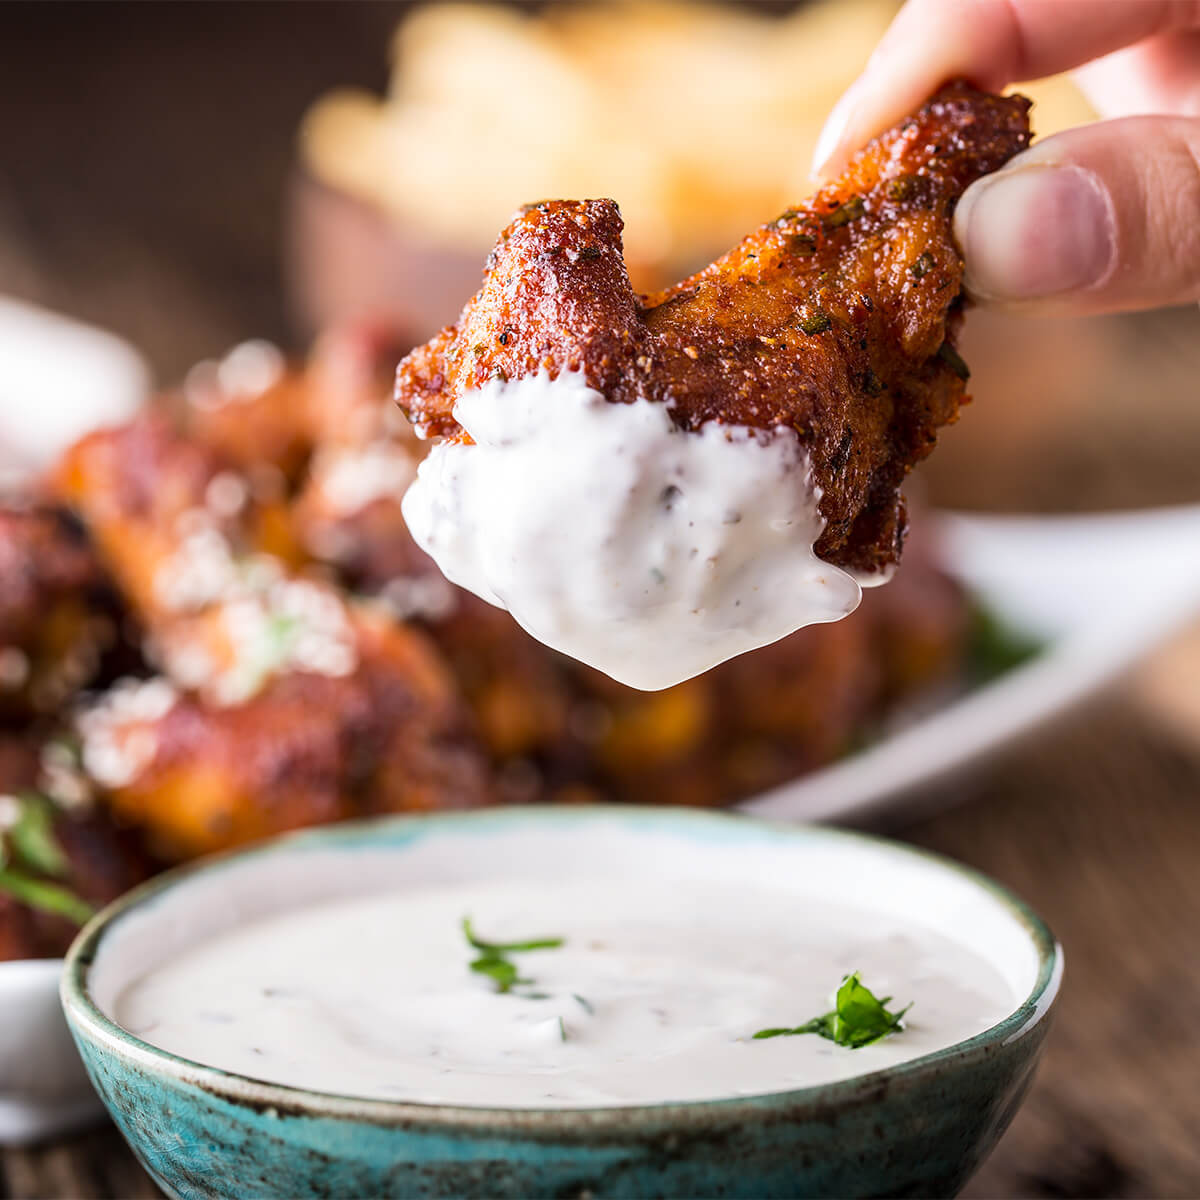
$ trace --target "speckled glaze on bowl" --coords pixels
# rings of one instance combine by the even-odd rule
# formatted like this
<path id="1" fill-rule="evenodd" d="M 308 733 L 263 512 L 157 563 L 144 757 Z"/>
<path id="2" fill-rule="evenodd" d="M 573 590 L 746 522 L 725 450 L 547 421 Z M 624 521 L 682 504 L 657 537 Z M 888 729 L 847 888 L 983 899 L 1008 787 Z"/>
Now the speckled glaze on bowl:
<path id="1" fill-rule="evenodd" d="M 306 832 L 159 878 L 107 909 L 80 934 L 67 959 L 62 992 L 67 1018 L 94 1084 L 125 1137 L 158 1183 L 176 1197 L 370 1197 L 926 1196 L 955 1194 L 999 1138 L 1029 1087 L 1063 969 L 1061 952 L 1042 920 L 997 885 L 946 860 L 879 839 L 817 827 L 773 825 L 739 816 L 678 810 L 582 808 L 522 808 L 423 818 L 400 818 Z M 187 888 L 213 882 L 233 896 L 235 880 L 314 852 L 394 854 L 399 881 L 406 849 L 433 835 L 468 840 L 562 834 L 564 846 L 586 847 L 591 833 L 616 827 L 636 837 L 719 847 L 721 856 L 794 855 L 796 867 L 835 855 L 868 871 L 904 872 L 915 892 L 941 905 L 958 896 L 1018 959 L 1031 987 L 1011 1014 L 986 1032 L 939 1052 L 848 1081 L 766 1095 L 707 1102 L 569 1110 L 506 1110 L 361 1100 L 264 1083 L 185 1060 L 146 1044 L 108 1019 L 89 991 L 89 978 L 123 922 L 148 924 Z M 244 911 L 235 897 L 229 906 L 232 921 Z"/>

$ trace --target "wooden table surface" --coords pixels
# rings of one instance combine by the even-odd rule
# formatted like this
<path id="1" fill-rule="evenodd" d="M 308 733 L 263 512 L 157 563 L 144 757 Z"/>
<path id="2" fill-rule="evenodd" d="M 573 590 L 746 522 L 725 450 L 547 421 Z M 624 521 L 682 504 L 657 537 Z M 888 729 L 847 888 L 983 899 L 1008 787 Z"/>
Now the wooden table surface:
<path id="1" fill-rule="evenodd" d="M 0 5 L 0 287 L 112 327 L 143 346 L 164 379 L 246 335 L 289 336 L 280 277 L 279 217 L 295 122 L 309 99 L 336 82 L 382 83 L 385 38 L 400 5 Z M 1045 916 L 1066 947 L 1067 969 L 1061 1003 L 1045 1061 L 1025 1108 L 967 1190 L 966 1196 L 1125 1197 L 1200 1196 L 1200 632 L 1185 636 L 1104 696 L 955 785 L 956 806 L 889 831 L 975 866 L 1016 890 Z M 1075 370 L 1051 400 L 992 371 L 989 386 L 1005 399 L 979 403 L 929 482 L 936 497 L 984 504 L 1033 497 L 1039 507 L 1200 499 L 1194 464 L 1200 409 L 1189 353 L 1200 353 L 1200 319 L 1191 311 L 1152 325 L 1129 325 L 1124 384 L 1106 400 Z M 0 1198 L 155 1197 L 156 1191 L 111 1126 L 31 1149 L 0 1151 Z M 1147 381 L 1138 353 L 1165 367 L 1170 386 Z M 1071 436 L 1086 405 L 1089 421 L 1090 438 Z M 1054 444 L 1029 432 L 1057 422 Z M 1093 330 L 1080 336 L 1102 346 L 1112 339 Z M 991 484 L 972 494 L 972 477 Z"/>

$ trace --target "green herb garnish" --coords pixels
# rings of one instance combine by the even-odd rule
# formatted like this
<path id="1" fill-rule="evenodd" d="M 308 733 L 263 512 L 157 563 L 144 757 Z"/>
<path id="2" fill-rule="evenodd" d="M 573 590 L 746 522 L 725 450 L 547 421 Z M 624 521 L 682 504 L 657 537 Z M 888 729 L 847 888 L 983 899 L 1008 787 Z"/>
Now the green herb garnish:
<path id="1" fill-rule="evenodd" d="M 17 820 L 6 832 L 14 860 L 35 871 L 58 878 L 65 876 L 69 870 L 68 860 L 53 831 L 53 811 L 50 803 L 39 795 L 30 793 L 17 798 L 20 810 Z"/>
<path id="2" fill-rule="evenodd" d="M 930 251 L 923 251 L 909 268 L 911 273 L 915 278 L 920 279 L 936 266 L 936 260 Z"/>
<path id="3" fill-rule="evenodd" d="M 508 958 L 511 954 L 558 948 L 564 944 L 564 939 L 560 937 L 538 938 L 514 942 L 493 942 L 478 937 L 474 931 L 469 917 L 463 917 L 462 929 L 467 941 L 479 954 L 469 965 L 469 969 L 492 979 L 499 993 L 510 993 L 514 987 L 532 984 L 532 980 L 521 976 L 516 965 Z M 527 994 L 527 998 L 535 998 L 534 994 Z"/>
<path id="4" fill-rule="evenodd" d="M 497 992 L 509 992 L 514 985 L 528 984 L 533 981 L 519 977 L 517 966 L 508 960 L 499 957 L 481 956 L 469 964 L 471 970 L 490 977 L 496 985 Z"/>
<path id="5" fill-rule="evenodd" d="M 861 981 L 857 971 L 844 978 L 836 994 L 834 1009 L 799 1026 L 762 1029 L 753 1035 L 754 1040 L 803 1034 L 815 1034 L 843 1046 L 858 1048 L 872 1043 L 903 1028 L 903 1018 L 912 1004 L 897 1012 L 891 1012 L 886 1007 L 892 997 L 877 998 Z"/>
<path id="6" fill-rule="evenodd" d="M 829 330 L 832 324 L 829 314 L 821 308 L 814 308 L 801 315 L 797 323 L 802 332 L 810 336 L 818 335 Z"/>
<path id="7" fill-rule="evenodd" d="M 304 632 L 304 624 L 298 617 L 291 615 L 272 614 L 268 620 L 266 634 L 269 647 L 268 652 L 272 663 L 284 664 L 291 658 L 297 641 Z"/>
<path id="8" fill-rule="evenodd" d="M 935 356 L 946 364 L 964 382 L 970 378 L 970 369 L 956 349 L 947 342 L 943 342 Z"/>
<path id="9" fill-rule="evenodd" d="M 470 918 L 464 918 L 462 923 L 464 935 L 472 947 L 482 952 L 503 955 L 545 949 L 560 948 L 564 943 L 563 937 L 548 937 L 507 943 L 487 941 L 478 937 L 474 932 Z"/>
<path id="10" fill-rule="evenodd" d="M 94 913 L 93 907 L 66 887 L 35 878 L 15 868 L 3 867 L 0 871 L 0 892 L 6 892 L 19 902 L 46 912 L 64 917 L 79 925 L 85 924 Z"/>
<path id="11" fill-rule="evenodd" d="M 93 907 L 59 881 L 69 873 L 70 864 L 53 831 L 53 809 L 49 801 L 36 793 L 4 797 L 18 806 L 17 816 L 0 835 L 0 892 L 8 894 L 21 903 L 70 920 L 81 926 L 95 913 Z"/>
<path id="12" fill-rule="evenodd" d="M 837 228 L 845 225 L 861 217 L 865 211 L 865 205 L 861 196 L 852 196 L 823 217 L 823 223 L 830 228 Z"/>
<path id="13" fill-rule="evenodd" d="M 888 199 L 897 202 L 908 200 L 915 192 L 918 182 L 918 177 L 909 175 L 895 177 L 887 182 L 885 190 Z"/>
<path id="14" fill-rule="evenodd" d="M 1023 664 L 1041 652 L 1043 646 L 1036 638 L 1012 627 L 979 601 L 975 601 L 970 607 L 966 654 L 966 674 L 971 685 L 978 686 L 989 682 Z"/>

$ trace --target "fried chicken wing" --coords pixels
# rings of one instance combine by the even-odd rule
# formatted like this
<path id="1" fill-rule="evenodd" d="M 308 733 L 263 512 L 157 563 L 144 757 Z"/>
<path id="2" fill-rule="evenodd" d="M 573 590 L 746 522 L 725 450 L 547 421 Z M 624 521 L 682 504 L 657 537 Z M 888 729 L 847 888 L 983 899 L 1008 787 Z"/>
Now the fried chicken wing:
<path id="1" fill-rule="evenodd" d="M 164 418 L 154 416 L 86 438 L 66 456 L 54 480 L 59 494 L 75 506 L 146 628 L 148 657 L 162 675 L 118 684 L 79 716 L 84 768 L 113 812 L 147 831 L 165 857 L 187 856 L 292 828 L 369 812 L 471 806 L 487 799 L 484 759 L 451 672 L 425 634 L 351 600 L 328 580 L 302 575 L 287 562 L 262 551 L 261 506 L 252 496 L 247 480 L 210 449 L 182 437 Z"/>
<path id="2" fill-rule="evenodd" d="M 87 529 L 98 554 L 133 609 L 152 634 L 205 605 L 227 584 L 232 565 L 225 558 L 263 553 L 289 566 L 298 558 L 283 497 L 257 498 L 250 480 L 211 447 L 183 436 L 163 412 L 152 412 L 120 427 L 102 430 L 85 437 L 63 455 L 47 482 L 54 499 L 72 509 Z"/>
<path id="3" fill-rule="evenodd" d="M 383 428 L 404 425 L 388 402 L 396 363 L 410 344 L 391 326 L 359 323 L 329 330 L 318 339 L 304 362 L 290 364 L 270 342 L 248 341 L 234 347 L 219 360 L 201 362 L 189 372 L 181 390 L 181 412 L 184 434 L 216 452 L 224 461 L 270 487 L 270 472 L 274 472 L 276 485 L 288 490 L 301 484 L 310 455 L 317 448 L 343 445 L 360 446 L 376 437 Z"/>
<path id="4" fill-rule="evenodd" d="M 961 321 L 962 258 L 950 235 L 952 209 L 969 183 L 1000 166 L 1029 143 L 1028 100 L 983 94 L 962 83 L 948 86 L 913 116 L 863 149 L 840 179 L 754 233 L 707 269 L 663 292 L 639 298 L 631 289 L 622 256 L 620 215 L 612 200 L 548 202 L 527 207 L 504 232 L 489 259 L 484 285 L 457 322 L 400 363 L 396 399 L 424 436 L 464 437 L 452 410 L 462 395 L 491 381 L 576 371 L 610 402 L 644 399 L 667 404 L 675 426 L 693 432 L 709 421 L 761 430 L 792 428 L 807 454 L 824 524 L 815 552 L 826 561 L 862 574 L 880 573 L 897 561 L 906 524 L 899 487 L 906 472 L 932 449 L 938 428 L 955 418 L 968 372 L 954 347 Z"/>
<path id="5" fill-rule="evenodd" d="M 253 469 L 277 472 L 277 485 L 287 488 L 300 476 L 312 447 L 308 415 L 308 381 L 304 373 L 289 366 L 280 350 L 267 341 L 251 340 L 233 347 L 218 360 L 201 361 L 188 372 L 181 390 L 179 410 L 188 436 L 215 452 L 228 463 L 246 471 Z"/>
<path id="6" fill-rule="evenodd" d="M 239 698 L 270 670 L 249 670 L 247 655 L 264 668 L 282 665 L 287 655 L 266 661 L 258 644 L 241 654 L 242 643 L 266 622 L 291 620 L 286 610 L 291 601 L 302 599 L 310 610 L 317 599 L 297 595 L 286 584 L 298 554 L 292 540 L 292 519 L 281 498 L 259 501 L 253 496 L 250 482 L 211 449 L 181 436 L 163 414 L 153 414 L 85 438 L 64 455 L 49 483 L 58 498 L 72 507 L 89 531 L 99 555 L 145 629 L 147 654 L 185 688 L 206 688 L 228 700 Z M 331 595 L 324 606 L 340 610 L 340 601 Z"/>
<path id="7" fill-rule="evenodd" d="M 369 814 L 471 807 L 486 802 L 488 789 L 484 765 L 450 675 L 425 637 L 376 616 L 361 614 L 355 619 L 355 668 L 338 676 L 294 669 L 276 674 L 244 702 L 221 706 L 180 691 L 163 678 L 121 684 L 79 718 L 84 765 L 108 806 L 122 819 L 144 830 L 156 852 L 169 859 L 184 858 L 297 828 Z"/>

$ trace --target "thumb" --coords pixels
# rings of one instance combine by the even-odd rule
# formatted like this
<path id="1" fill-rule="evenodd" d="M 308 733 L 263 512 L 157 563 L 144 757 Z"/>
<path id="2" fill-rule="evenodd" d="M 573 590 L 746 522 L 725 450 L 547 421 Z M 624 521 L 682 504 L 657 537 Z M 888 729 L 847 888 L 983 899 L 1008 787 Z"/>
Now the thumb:
<path id="1" fill-rule="evenodd" d="M 1129 118 L 1082 127 L 1053 136 L 1017 156 L 1002 170 L 971 185 L 955 213 L 955 233 L 965 254 L 967 289 L 976 300 L 992 306 L 1081 314 L 1153 307 L 1200 300 L 1200 119 L 1162 116 Z"/>

